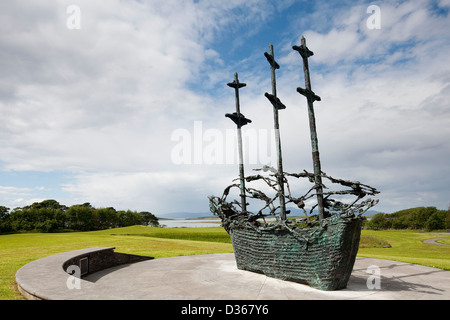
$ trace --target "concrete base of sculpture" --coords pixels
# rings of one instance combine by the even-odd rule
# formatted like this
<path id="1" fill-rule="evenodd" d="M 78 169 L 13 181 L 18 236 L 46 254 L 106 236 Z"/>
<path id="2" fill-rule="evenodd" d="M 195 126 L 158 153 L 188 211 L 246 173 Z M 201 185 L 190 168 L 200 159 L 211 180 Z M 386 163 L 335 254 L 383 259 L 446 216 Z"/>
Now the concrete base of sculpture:
<path id="1" fill-rule="evenodd" d="M 271 278 L 261 274 L 237 269 L 234 254 L 219 254 L 186 256 L 157 259 L 121 265 L 95 272 L 79 279 L 79 287 L 70 286 L 72 280 L 70 275 L 64 272 L 62 265 L 71 257 L 80 253 L 68 252 L 63 254 L 52 256 L 34 261 L 20 269 L 16 275 L 18 286 L 27 298 L 57 300 L 111 300 L 115 299 L 136 300 L 142 299 L 151 300 L 296 300 L 323 299 L 401 299 L 405 300 L 430 299 L 450 299 L 450 271 L 394 261 L 363 258 L 357 257 L 347 288 L 337 291 L 321 291 L 302 284 Z"/>

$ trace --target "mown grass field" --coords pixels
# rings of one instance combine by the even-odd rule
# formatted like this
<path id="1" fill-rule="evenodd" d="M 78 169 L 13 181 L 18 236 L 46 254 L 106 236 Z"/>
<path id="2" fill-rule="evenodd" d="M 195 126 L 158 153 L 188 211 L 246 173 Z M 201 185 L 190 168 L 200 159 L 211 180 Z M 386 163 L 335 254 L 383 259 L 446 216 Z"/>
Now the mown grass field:
<path id="1" fill-rule="evenodd" d="M 361 245 L 357 256 L 364 257 L 392 260 L 423 265 L 448 270 L 450 270 L 450 247 L 439 246 L 423 243 L 423 240 L 437 238 L 445 238 L 440 243 L 450 244 L 450 235 L 433 234 L 405 231 L 380 231 L 362 230 L 362 237 L 373 236 L 382 239 L 390 244 L 392 248 L 372 247 L 365 248 Z"/>
<path id="2" fill-rule="evenodd" d="M 46 233 L 29 233 L 5 235 L 0 235 L 0 299 L 22 299 L 15 287 L 15 274 L 20 267 L 34 260 L 58 253 L 97 246 L 114 247 L 116 252 L 120 252 L 154 257 L 157 258 L 186 255 L 233 252 L 229 237 L 222 228 L 177 228 L 171 229 L 153 228 L 140 226 L 89 232 L 63 233 L 50 234 Z M 198 236 L 200 232 L 204 237 Z M 214 241 L 204 241 L 206 239 Z"/>
<path id="3" fill-rule="evenodd" d="M 65 233 L 50 234 L 46 233 L 31 233 L 4 235 L 0 235 L 0 300 L 6 300 L 23 299 L 15 287 L 15 274 L 19 268 L 31 261 L 47 256 L 68 251 L 97 246 L 107 246 L 116 247 L 116 252 L 135 254 L 159 258 L 184 255 L 223 253 L 234 252 L 228 234 L 221 227 L 209 228 L 155 228 L 140 226 L 89 232 Z M 358 256 L 401 261 L 425 265 L 450 270 L 450 247 L 434 246 L 421 242 L 426 239 L 437 238 L 445 238 L 441 243 L 450 244 L 450 235 L 435 235 L 422 233 L 401 231 L 369 231 L 363 230 Z"/>

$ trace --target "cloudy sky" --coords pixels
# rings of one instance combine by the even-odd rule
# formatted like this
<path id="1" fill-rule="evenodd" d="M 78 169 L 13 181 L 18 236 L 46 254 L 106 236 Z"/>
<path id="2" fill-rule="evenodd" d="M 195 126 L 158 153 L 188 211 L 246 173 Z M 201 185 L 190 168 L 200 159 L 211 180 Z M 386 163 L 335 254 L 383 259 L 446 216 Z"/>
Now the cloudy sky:
<path id="1" fill-rule="evenodd" d="M 218 195 L 238 174 L 234 124 L 223 115 L 235 111 L 234 90 L 226 86 L 238 71 L 240 81 L 248 85 L 240 91 L 241 112 L 254 122 L 243 128 L 246 172 L 264 165 L 274 165 L 272 107 L 263 92 L 271 92 L 270 70 L 264 54 L 272 42 L 280 68 L 277 72 L 278 96 L 288 108 L 279 112 L 285 171 L 291 172 L 312 171 L 311 149 L 305 98 L 296 92 L 297 86 L 305 87 L 300 55 L 292 49 L 304 35 L 314 55 L 310 59 L 312 89 L 323 99 L 315 105 L 322 170 L 333 177 L 361 181 L 380 190 L 378 211 L 389 212 L 419 206 L 434 206 L 445 210 L 450 201 L 450 1 L 302 1 L 230 0 L 226 1 L 154 0 L 69 0 L 1 0 L 0 5 L 0 204 L 12 209 L 46 199 L 55 199 L 66 205 L 89 202 L 96 207 L 112 206 L 117 209 L 147 210 L 159 215 L 178 211 L 209 212 L 207 195 Z M 368 10 L 369 5 L 376 5 L 380 11 Z"/>

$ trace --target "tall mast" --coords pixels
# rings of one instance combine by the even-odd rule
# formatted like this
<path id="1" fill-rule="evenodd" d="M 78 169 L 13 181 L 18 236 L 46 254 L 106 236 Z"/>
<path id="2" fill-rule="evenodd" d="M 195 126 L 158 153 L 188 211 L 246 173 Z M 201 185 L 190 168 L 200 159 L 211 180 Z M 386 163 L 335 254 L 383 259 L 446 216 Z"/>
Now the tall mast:
<path id="1" fill-rule="evenodd" d="M 311 85 L 308 62 L 308 58 L 314 54 L 307 48 L 305 39 L 302 35 L 301 42 L 301 46 L 293 46 L 293 49 L 299 52 L 303 60 L 303 66 L 305 81 L 305 89 L 297 88 L 298 92 L 306 97 L 308 102 L 308 110 L 310 130 L 314 171 L 315 184 L 320 221 L 324 218 L 324 210 L 323 191 L 321 175 L 321 168 L 318 145 L 318 140 L 317 136 L 314 109 L 313 105 L 314 101 L 321 101 L 320 97 L 316 95 L 311 89 Z"/>
<path id="2" fill-rule="evenodd" d="M 281 141 L 280 137 L 279 124 L 278 110 L 284 109 L 286 108 L 277 97 L 276 86 L 276 79 L 275 70 L 280 68 L 278 64 L 275 60 L 274 55 L 273 45 L 269 44 L 270 54 L 266 52 L 264 54 L 268 61 L 271 67 L 272 94 L 266 92 L 265 95 L 273 105 L 274 119 L 275 139 L 277 151 L 278 167 L 277 179 L 278 187 L 278 196 L 280 204 L 280 216 L 282 220 L 286 220 L 286 208 L 285 203 L 284 182 L 284 178 L 282 160 Z"/>
<path id="3" fill-rule="evenodd" d="M 247 207 L 246 203 L 244 170 L 243 155 L 242 137 L 241 132 L 241 127 L 252 122 L 248 119 L 240 112 L 239 89 L 247 85 L 244 83 L 239 83 L 237 71 L 234 75 L 234 81 L 227 84 L 230 87 L 234 88 L 235 92 L 236 112 L 231 114 L 227 113 L 225 116 L 231 119 L 237 126 L 238 149 L 239 155 L 239 165 L 240 185 L 240 189 L 241 205 L 242 213 L 247 213 Z"/>

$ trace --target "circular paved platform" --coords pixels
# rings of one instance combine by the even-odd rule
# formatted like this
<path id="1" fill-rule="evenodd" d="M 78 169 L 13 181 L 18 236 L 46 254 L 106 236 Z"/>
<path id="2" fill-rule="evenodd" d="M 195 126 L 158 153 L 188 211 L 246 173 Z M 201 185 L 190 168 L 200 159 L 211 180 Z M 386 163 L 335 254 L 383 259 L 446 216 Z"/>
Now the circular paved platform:
<path id="1" fill-rule="evenodd" d="M 450 271 L 394 261 L 363 258 L 356 258 L 354 269 L 346 289 L 328 292 L 314 289 L 304 285 L 267 277 L 263 275 L 237 269 L 233 254 L 213 254 L 209 255 L 186 256 L 157 259 L 114 267 L 91 274 L 81 280 L 79 289 L 68 289 L 65 284 L 59 284 L 59 289 L 54 291 L 46 290 L 46 299 L 92 300 L 97 299 L 109 300 L 113 299 L 192 300 L 198 299 L 217 300 L 295 300 L 318 299 L 401 299 L 405 300 L 432 299 L 450 299 Z M 39 288 L 34 287 L 35 293 L 39 294 Z M 42 289 L 47 285 L 43 280 Z M 376 277 L 378 270 L 380 277 Z"/>

